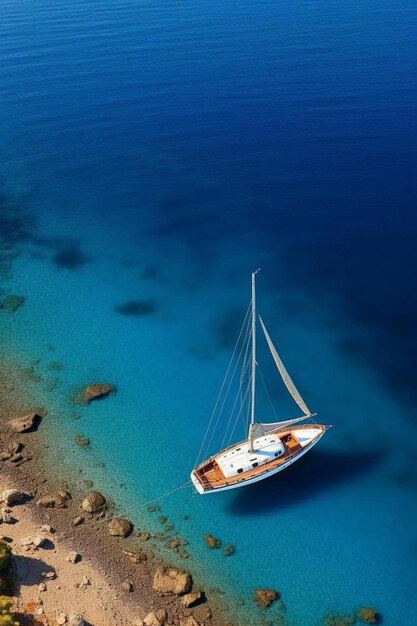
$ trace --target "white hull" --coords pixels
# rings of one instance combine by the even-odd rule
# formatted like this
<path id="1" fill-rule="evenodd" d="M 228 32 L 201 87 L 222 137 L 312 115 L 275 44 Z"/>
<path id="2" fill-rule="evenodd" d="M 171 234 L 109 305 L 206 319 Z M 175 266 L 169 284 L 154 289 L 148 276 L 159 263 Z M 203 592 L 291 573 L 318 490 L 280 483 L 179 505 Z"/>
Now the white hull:
<path id="1" fill-rule="evenodd" d="M 203 486 L 193 472 L 191 474 L 191 479 L 194 486 L 199 494 L 204 495 L 234 489 L 246 486 L 265 479 L 285 469 L 295 462 L 313 447 L 322 437 L 325 431 L 316 438 L 293 457 L 286 462 L 273 469 L 272 469 L 252 478 L 249 478 L 240 482 L 232 484 L 205 490 Z"/>

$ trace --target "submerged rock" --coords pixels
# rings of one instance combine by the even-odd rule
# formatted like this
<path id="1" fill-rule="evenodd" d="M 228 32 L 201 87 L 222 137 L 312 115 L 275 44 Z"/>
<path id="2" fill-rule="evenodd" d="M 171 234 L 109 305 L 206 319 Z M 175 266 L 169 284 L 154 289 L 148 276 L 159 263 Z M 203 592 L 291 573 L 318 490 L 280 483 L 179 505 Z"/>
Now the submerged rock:
<path id="1" fill-rule="evenodd" d="M 116 536 L 126 538 L 132 531 L 133 527 L 130 521 L 125 519 L 117 518 L 113 518 L 108 525 L 108 531 L 111 536 Z"/>
<path id="2" fill-rule="evenodd" d="M 213 549 L 219 548 L 221 545 L 221 541 L 220 539 L 215 537 L 209 533 L 205 533 L 207 534 L 204 534 L 204 539 L 206 544 L 208 548 Z"/>
<path id="3" fill-rule="evenodd" d="M 256 589 L 254 592 L 255 596 L 258 606 L 265 608 L 270 606 L 273 602 L 277 600 L 279 596 L 277 591 L 269 589 Z"/>
<path id="4" fill-rule="evenodd" d="M 83 501 L 81 507 L 87 512 L 92 514 L 101 511 L 105 504 L 106 504 L 106 500 L 104 496 L 100 493 L 96 491 L 91 491 L 86 497 Z"/>
<path id="5" fill-rule="evenodd" d="M 13 313 L 23 305 L 25 298 L 20 295 L 16 295 L 12 294 L 5 297 L 0 303 L 0 308 L 8 311 Z"/>
<path id="6" fill-rule="evenodd" d="M 103 398 L 107 396 L 111 393 L 115 391 L 115 386 L 109 383 L 94 383 L 87 386 L 83 388 L 75 394 L 74 402 L 78 404 L 88 404 L 94 400 Z"/>
<path id="7" fill-rule="evenodd" d="M 231 545 L 227 545 L 223 548 L 223 552 L 225 556 L 229 556 L 233 555 L 236 551 L 235 547 L 234 546 L 230 544 Z"/>
<path id="8" fill-rule="evenodd" d="M 91 443 L 89 438 L 85 437 L 81 434 L 77 434 L 74 439 L 75 443 L 81 447 L 88 447 L 90 444 Z"/>
<path id="9" fill-rule="evenodd" d="M 42 418 L 46 412 L 39 410 L 27 414 L 21 417 L 11 420 L 8 424 L 10 428 L 14 431 L 18 433 L 28 432 L 34 430 L 36 430 Z"/>
<path id="10" fill-rule="evenodd" d="M 164 566 L 159 566 L 154 574 L 153 585 L 153 589 L 165 593 L 173 593 L 177 595 L 181 595 L 189 593 L 192 588 L 192 579 L 191 574 L 183 570 L 174 567 Z"/>
<path id="11" fill-rule="evenodd" d="M 378 619 L 378 615 L 376 611 L 372 608 L 366 607 L 361 607 L 357 612 L 357 616 L 360 621 L 367 624 L 376 624 Z"/>

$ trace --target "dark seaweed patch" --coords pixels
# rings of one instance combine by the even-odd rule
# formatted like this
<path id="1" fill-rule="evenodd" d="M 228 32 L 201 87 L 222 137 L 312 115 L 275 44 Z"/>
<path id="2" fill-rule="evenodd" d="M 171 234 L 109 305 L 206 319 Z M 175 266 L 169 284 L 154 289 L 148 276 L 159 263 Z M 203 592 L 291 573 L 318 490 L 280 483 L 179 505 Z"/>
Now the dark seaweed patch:
<path id="1" fill-rule="evenodd" d="M 114 307 L 118 313 L 125 315 L 140 316 L 144 316 L 152 314 L 156 311 L 156 306 L 154 302 L 150 301 L 129 301 L 122 305 Z"/>
<path id="2" fill-rule="evenodd" d="M 84 253 L 78 244 L 73 244 L 63 248 L 56 253 L 52 259 L 54 264 L 61 268 L 72 270 L 75 270 L 84 265 L 88 263 L 91 259 L 86 255 Z"/>

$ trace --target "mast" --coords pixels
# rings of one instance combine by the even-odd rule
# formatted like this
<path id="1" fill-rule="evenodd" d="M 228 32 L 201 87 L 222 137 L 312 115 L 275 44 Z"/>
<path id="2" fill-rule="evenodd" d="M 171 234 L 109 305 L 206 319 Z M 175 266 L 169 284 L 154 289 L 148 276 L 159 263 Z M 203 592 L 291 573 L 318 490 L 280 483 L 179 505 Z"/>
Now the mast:
<path id="1" fill-rule="evenodd" d="M 259 271 L 259 269 L 252 273 L 252 299 L 251 303 L 252 317 L 251 321 L 252 343 L 252 360 L 251 383 L 251 418 L 248 437 L 249 441 L 249 452 L 253 452 L 254 427 L 255 421 L 255 400 L 256 378 L 256 296 L 255 281 L 256 275 Z"/>

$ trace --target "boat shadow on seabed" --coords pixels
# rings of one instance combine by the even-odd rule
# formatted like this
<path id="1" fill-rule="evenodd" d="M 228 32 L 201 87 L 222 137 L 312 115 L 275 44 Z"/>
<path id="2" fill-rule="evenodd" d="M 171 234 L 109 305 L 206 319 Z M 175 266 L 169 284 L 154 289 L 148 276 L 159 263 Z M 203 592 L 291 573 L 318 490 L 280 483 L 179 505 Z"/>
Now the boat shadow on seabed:
<path id="1" fill-rule="evenodd" d="M 261 513 L 271 512 L 291 506 L 295 506 L 323 492 L 353 479 L 357 476 L 370 470 L 383 458 L 385 452 L 371 453 L 351 453 L 340 451 L 315 451 L 285 470 L 285 473 L 279 473 L 267 479 L 234 491 L 229 497 L 226 507 L 228 513 L 238 516 L 257 516 Z"/>

